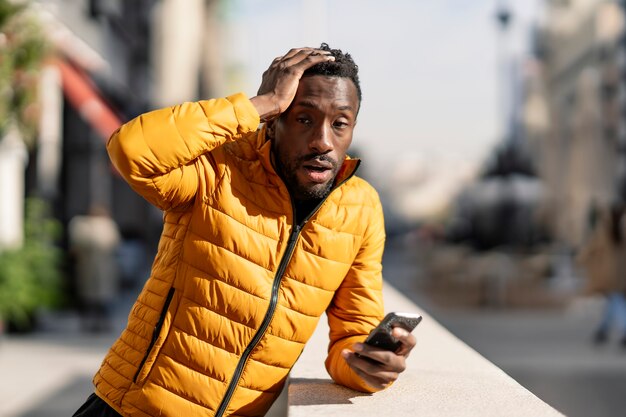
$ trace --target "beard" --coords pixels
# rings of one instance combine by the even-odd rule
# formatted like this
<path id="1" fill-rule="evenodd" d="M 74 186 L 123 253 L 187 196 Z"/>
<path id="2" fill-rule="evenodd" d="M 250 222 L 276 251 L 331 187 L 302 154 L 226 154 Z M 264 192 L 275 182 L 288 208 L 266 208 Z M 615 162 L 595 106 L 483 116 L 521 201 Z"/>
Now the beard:
<path id="1" fill-rule="evenodd" d="M 335 160 L 327 155 L 314 153 L 301 156 L 295 159 L 289 159 L 274 146 L 273 147 L 277 172 L 284 182 L 292 197 L 297 200 L 312 200 L 325 198 L 330 192 L 334 184 L 334 180 L 341 165 Z M 297 172 L 305 163 L 311 161 L 324 161 L 332 165 L 331 171 L 332 173 L 331 177 L 326 183 L 302 184 L 299 179 Z"/>

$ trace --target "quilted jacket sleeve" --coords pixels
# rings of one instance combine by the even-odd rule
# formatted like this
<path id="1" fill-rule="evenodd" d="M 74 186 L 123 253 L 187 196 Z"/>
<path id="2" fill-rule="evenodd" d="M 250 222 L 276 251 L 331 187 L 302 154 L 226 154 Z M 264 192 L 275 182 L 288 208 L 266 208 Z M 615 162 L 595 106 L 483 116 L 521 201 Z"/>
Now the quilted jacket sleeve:
<path id="1" fill-rule="evenodd" d="M 376 205 L 371 219 L 367 221 L 368 225 L 363 243 L 355 260 L 349 272 L 335 295 L 331 304 L 327 310 L 327 314 L 330 331 L 330 342 L 328 356 L 325 363 L 327 370 L 335 382 L 356 390 L 364 392 L 373 392 L 377 390 L 368 385 L 350 368 L 341 354 L 342 349 L 351 348 L 354 343 L 363 341 L 367 335 L 383 318 L 384 312 L 382 293 L 382 259 L 385 238 L 383 214 L 380 202 L 376 195 Z"/>
<path id="2" fill-rule="evenodd" d="M 259 116 L 253 105 L 242 93 L 230 97 L 183 104 L 150 112 L 137 117 L 119 128 L 111 137 L 106 146 L 113 164 L 135 191 L 162 210 L 168 210 L 192 201 L 198 188 L 198 176 L 194 162 L 199 156 L 216 148 L 228 141 L 233 140 L 257 129 L 259 122 Z"/>

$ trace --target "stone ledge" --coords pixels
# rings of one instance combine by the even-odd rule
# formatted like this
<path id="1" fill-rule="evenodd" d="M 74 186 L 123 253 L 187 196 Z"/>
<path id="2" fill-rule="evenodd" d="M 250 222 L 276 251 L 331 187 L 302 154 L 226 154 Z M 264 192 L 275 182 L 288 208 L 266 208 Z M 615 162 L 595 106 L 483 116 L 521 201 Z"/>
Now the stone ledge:
<path id="1" fill-rule="evenodd" d="M 419 312 L 425 318 L 415 331 L 418 343 L 407 363 L 407 369 L 393 386 L 386 390 L 372 395 L 364 394 L 334 384 L 326 372 L 323 363 L 326 356 L 328 336 L 328 329 L 325 316 L 321 319 L 317 329 L 291 374 L 287 395 L 288 401 L 288 416 L 294 417 L 327 416 L 331 415 L 352 416 L 392 415 L 396 417 L 421 415 L 434 416 L 518 416 L 522 417 L 561 416 L 559 412 L 541 400 L 497 367 L 449 332 L 428 315 L 390 286 L 386 286 L 384 290 L 387 311 Z"/>

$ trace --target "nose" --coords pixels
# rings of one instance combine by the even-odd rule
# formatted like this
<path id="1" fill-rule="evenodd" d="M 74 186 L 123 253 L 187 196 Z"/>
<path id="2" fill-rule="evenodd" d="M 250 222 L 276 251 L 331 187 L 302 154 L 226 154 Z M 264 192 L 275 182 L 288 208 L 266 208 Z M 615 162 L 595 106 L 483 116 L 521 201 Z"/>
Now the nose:
<path id="1" fill-rule="evenodd" d="M 332 132 L 331 127 L 326 123 L 320 123 L 312 133 L 312 137 L 309 144 L 311 151 L 317 153 L 321 154 L 325 154 L 333 150 Z"/>

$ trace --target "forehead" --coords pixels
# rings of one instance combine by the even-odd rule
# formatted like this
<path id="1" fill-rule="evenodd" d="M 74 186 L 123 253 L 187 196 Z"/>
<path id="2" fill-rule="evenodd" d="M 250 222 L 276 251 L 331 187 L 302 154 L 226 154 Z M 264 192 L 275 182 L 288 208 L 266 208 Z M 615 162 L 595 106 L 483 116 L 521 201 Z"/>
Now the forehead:
<path id="1" fill-rule="evenodd" d="M 316 102 L 335 105 L 338 107 L 351 107 L 356 113 L 359 104 L 356 87 L 350 78 L 331 76 L 315 75 L 304 77 L 300 80 L 297 92 L 292 105 L 296 106 L 304 102 Z"/>

